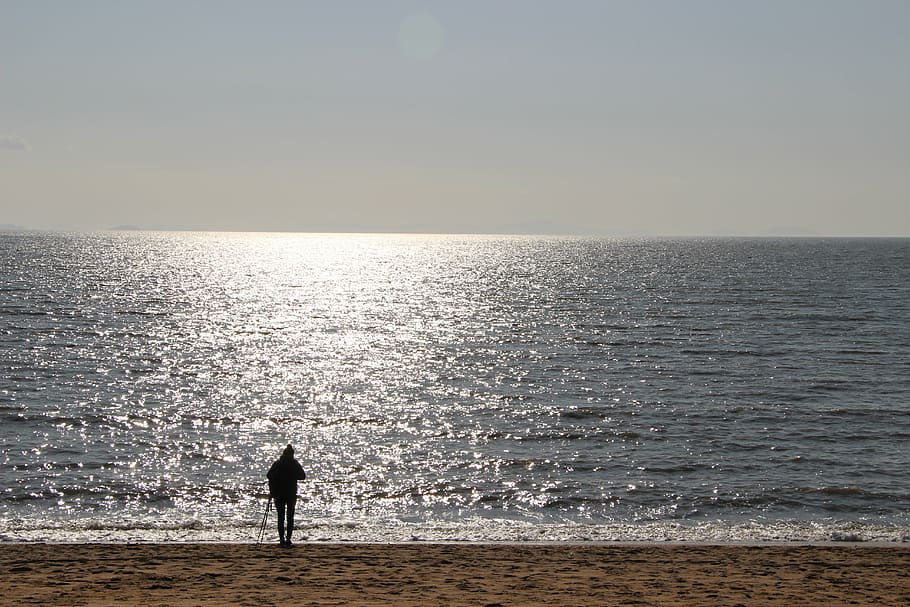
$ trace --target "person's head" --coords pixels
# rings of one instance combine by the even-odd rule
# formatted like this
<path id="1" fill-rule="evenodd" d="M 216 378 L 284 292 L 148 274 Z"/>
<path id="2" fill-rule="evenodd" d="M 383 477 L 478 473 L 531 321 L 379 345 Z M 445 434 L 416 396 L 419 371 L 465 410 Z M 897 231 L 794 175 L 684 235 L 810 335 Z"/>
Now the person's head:
<path id="1" fill-rule="evenodd" d="M 288 444 L 284 450 L 282 454 L 282 457 L 287 458 L 293 458 L 294 454 L 294 449 L 292 445 Z"/>

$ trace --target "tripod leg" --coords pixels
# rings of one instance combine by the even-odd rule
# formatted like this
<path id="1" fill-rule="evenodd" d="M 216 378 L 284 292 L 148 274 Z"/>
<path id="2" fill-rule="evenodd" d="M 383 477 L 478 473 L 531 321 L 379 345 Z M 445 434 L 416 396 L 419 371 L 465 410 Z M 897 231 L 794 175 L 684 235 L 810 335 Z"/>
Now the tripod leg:
<path id="1" fill-rule="evenodd" d="M 267 523 L 268 516 L 271 504 L 271 495 L 269 497 L 257 539 L 257 546 L 261 546 L 264 535 L 265 530 Z"/>

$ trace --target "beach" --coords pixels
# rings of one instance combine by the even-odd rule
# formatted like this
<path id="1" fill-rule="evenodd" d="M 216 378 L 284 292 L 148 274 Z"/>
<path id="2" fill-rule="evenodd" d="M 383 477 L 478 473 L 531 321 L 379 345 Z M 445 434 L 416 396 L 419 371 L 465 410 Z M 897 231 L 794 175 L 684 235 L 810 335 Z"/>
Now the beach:
<path id="1" fill-rule="evenodd" d="M 415 542 L 400 544 L 305 543 L 287 549 L 271 544 L 47 544 L 13 543 L 0 545 L 0 591 L 4 605 L 251 605 L 597 605 L 678 606 L 751 605 L 907 605 L 910 601 L 910 546 L 847 544 L 806 545 L 604 544 L 500 544 Z"/>

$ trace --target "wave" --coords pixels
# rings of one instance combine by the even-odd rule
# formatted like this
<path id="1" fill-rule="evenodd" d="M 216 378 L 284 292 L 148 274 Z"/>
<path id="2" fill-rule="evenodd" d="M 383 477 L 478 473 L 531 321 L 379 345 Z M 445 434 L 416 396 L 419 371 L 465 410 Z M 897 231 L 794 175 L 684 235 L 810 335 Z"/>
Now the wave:
<path id="1" fill-rule="evenodd" d="M 724 543 L 788 543 L 867 542 L 897 544 L 910 544 L 910 526 L 869 524 L 834 520 L 807 521 L 789 520 L 765 522 L 753 521 L 731 524 L 720 522 L 673 522 L 584 524 L 570 523 L 541 524 L 531 521 L 494 518 L 477 518 L 461 521 L 414 521 L 364 518 L 360 519 L 300 521 L 296 528 L 299 542 L 364 542 L 397 543 L 419 541 L 451 542 L 673 542 Z M 127 521 L 113 524 L 91 519 L 61 523 L 45 523 L 31 524 L 0 519 L 0 543 L 31 541 L 125 543 L 148 542 L 257 542 L 261 512 L 251 512 L 246 520 L 220 521 L 189 518 L 177 521 Z"/>

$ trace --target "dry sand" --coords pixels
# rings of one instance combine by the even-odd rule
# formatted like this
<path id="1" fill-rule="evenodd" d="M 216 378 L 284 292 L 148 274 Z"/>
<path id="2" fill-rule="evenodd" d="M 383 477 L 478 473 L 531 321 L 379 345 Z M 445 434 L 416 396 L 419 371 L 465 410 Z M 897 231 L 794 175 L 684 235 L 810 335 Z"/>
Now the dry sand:
<path id="1" fill-rule="evenodd" d="M 258 607 L 269 605 L 469 605 L 473 606 L 544 605 L 550 607 L 580 605 L 695 606 L 910 605 L 910 546 L 875 546 L 852 544 L 816 546 L 761 545 L 469 544 L 299 544 L 287 550 L 274 545 L 188 544 L 0 544 L 0 605 L 246 605 Z"/>

